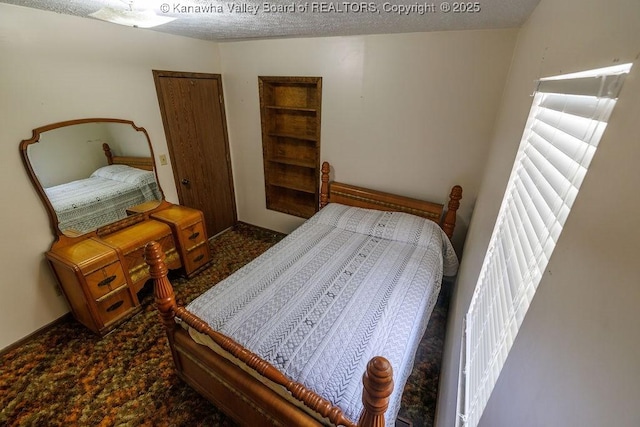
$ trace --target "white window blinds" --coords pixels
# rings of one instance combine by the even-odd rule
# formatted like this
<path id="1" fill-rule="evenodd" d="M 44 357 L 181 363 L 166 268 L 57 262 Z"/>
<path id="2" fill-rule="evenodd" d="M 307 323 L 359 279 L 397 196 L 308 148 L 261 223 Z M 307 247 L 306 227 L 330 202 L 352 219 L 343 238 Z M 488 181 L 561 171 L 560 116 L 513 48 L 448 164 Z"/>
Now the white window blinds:
<path id="1" fill-rule="evenodd" d="M 477 426 L 554 248 L 605 128 L 621 86 L 624 74 L 629 71 L 631 64 L 540 80 L 495 226 L 466 318 L 463 342 L 463 381 L 460 407 L 463 411 L 457 424 L 468 427 Z"/>

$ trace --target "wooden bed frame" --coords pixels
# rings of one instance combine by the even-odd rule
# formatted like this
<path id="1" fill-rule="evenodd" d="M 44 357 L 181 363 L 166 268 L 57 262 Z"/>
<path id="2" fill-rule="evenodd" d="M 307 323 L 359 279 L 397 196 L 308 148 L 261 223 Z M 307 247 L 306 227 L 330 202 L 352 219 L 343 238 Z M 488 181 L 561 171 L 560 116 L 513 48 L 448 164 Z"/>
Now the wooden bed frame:
<path id="1" fill-rule="evenodd" d="M 384 416 L 393 387 L 392 367 L 384 357 L 374 357 L 369 363 L 363 377 L 363 398 L 364 409 L 357 423 L 346 418 L 341 410 L 301 384 L 292 381 L 267 362 L 224 335 L 215 331 L 196 316 L 176 304 L 174 293 L 167 276 L 168 271 L 164 263 L 164 255 L 156 242 L 147 244 L 145 254 L 154 283 L 155 301 L 165 328 L 178 376 L 229 416 L 242 425 L 256 426 L 261 425 L 308 426 L 326 425 L 363 426 L 384 426 Z M 447 212 L 443 215 L 444 205 L 427 202 L 335 182 L 329 182 L 330 165 L 325 162 L 322 166 L 322 178 L 320 206 L 333 202 L 382 210 L 392 210 L 412 213 L 438 222 L 450 238 L 453 232 L 462 191 L 461 187 L 455 186 L 451 191 Z M 195 342 L 184 328 L 177 324 L 176 317 L 194 329 L 209 336 L 218 347 L 216 351 Z"/>
<path id="2" fill-rule="evenodd" d="M 114 156 L 111 151 L 110 147 L 107 143 L 103 143 L 102 147 L 105 155 L 107 159 L 108 165 L 121 164 L 127 165 L 136 168 L 151 171 L 154 169 L 154 162 L 152 157 L 144 157 L 122 156 Z"/>

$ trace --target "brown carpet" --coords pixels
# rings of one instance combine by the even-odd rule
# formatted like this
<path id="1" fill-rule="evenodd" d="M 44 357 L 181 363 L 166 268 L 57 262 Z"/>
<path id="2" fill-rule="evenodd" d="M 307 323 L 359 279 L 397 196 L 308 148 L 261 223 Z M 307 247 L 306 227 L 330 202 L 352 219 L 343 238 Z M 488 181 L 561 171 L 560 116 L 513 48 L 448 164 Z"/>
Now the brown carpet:
<path id="1" fill-rule="evenodd" d="M 73 320 L 63 321 L 25 343 L 0 355 L 0 425 L 13 426 L 231 426 L 236 425 L 211 404 L 177 378 L 174 372 L 165 334 L 153 305 L 149 286 L 141 292 L 144 310 L 101 339 Z M 241 223 L 211 241 L 211 249 L 214 261 L 207 270 L 190 280 L 179 278 L 172 279 L 179 304 L 185 304 L 263 252 L 282 238 L 280 234 Z M 432 426 L 433 422 L 449 292 L 442 292 L 418 351 L 414 370 L 405 389 L 400 416 L 413 420 L 414 426 Z"/>

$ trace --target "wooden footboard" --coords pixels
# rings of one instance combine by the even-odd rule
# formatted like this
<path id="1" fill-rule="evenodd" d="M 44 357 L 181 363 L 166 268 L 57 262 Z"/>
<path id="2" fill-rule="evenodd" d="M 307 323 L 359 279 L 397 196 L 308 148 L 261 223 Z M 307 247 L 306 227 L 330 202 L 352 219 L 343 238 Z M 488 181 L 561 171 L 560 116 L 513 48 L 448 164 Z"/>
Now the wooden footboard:
<path id="1" fill-rule="evenodd" d="M 155 300 L 168 337 L 169 343 L 178 374 L 186 382 L 235 420 L 244 425 L 293 425 L 300 426 L 328 424 L 350 426 L 384 426 L 384 416 L 393 387 L 392 370 L 390 363 L 382 357 L 376 357 L 371 360 L 363 377 L 363 398 L 364 409 L 357 423 L 346 418 L 341 409 L 302 385 L 289 379 L 270 364 L 226 336 L 212 329 L 196 316 L 176 304 L 173 289 L 167 277 L 168 270 L 164 262 L 164 254 L 157 242 L 150 242 L 145 249 L 145 257 L 150 266 L 150 274 L 154 281 Z M 175 323 L 175 317 L 208 336 L 223 350 L 219 352 L 194 342 L 185 330 Z M 283 394 L 275 392 L 267 383 L 272 383 L 284 388 L 289 394 L 305 406 L 297 404 Z M 241 362 L 236 364 L 229 355 Z M 250 369 L 259 376 L 252 375 Z"/>

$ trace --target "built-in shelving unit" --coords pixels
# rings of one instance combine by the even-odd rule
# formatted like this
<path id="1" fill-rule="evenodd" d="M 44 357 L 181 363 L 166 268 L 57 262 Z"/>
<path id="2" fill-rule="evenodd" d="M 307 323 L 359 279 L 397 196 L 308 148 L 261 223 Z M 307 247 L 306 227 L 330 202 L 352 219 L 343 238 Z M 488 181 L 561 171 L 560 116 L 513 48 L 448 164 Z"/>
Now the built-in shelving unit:
<path id="1" fill-rule="evenodd" d="M 322 77 L 285 77 L 259 76 L 259 85 L 266 198 L 266 208 L 305 218 L 312 216 L 318 209 L 319 191 L 321 107 Z"/>

